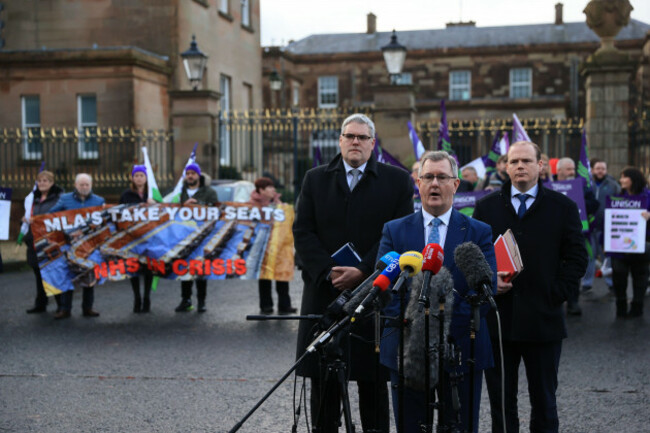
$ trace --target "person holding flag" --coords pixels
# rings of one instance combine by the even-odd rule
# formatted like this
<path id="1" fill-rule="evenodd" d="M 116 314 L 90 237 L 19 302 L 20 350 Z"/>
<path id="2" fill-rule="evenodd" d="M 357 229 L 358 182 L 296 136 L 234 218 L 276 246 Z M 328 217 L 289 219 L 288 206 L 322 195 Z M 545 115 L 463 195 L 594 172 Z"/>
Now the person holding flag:
<path id="1" fill-rule="evenodd" d="M 35 190 L 31 192 L 32 196 L 32 204 L 30 207 L 28 216 L 22 217 L 23 224 L 27 224 L 28 229 L 23 239 L 27 247 L 27 262 L 33 270 L 36 280 L 36 295 L 34 307 L 26 311 L 28 314 L 41 313 L 45 312 L 48 300 L 44 287 L 42 279 L 38 260 L 34 245 L 34 241 L 30 223 L 33 216 L 49 213 L 51 208 L 56 204 L 64 190 L 55 184 L 54 174 L 49 171 L 41 171 L 37 176 Z M 55 295 L 55 299 L 57 306 L 57 314 L 61 309 L 61 295 Z"/>
<path id="2" fill-rule="evenodd" d="M 131 179 L 130 188 L 124 191 L 121 196 L 119 202 L 121 204 L 134 204 L 145 203 L 152 204 L 157 202 L 150 197 L 147 179 L 148 171 L 145 165 L 134 165 L 131 174 Z M 134 300 L 133 313 L 139 313 L 141 312 L 146 313 L 150 311 L 150 294 L 152 286 L 153 274 L 147 268 L 143 272 L 144 279 L 143 296 L 141 298 L 139 287 L 139 276 L 135 275 L 130 278 L 131 285 L 134 295 Z"/>
<path id="3" fill-rule="evenodd" d="M 180 197 L 186 177 L 186 170 L 190 165 L 195 164 L 196 156 L 196 151 L 198 144 L 196 142 L 189 158 L 184 168 L 181 176 L 174 188 L 173 191 L 166 196 L 163 201 L 167 203 L 180 203 Z"/>

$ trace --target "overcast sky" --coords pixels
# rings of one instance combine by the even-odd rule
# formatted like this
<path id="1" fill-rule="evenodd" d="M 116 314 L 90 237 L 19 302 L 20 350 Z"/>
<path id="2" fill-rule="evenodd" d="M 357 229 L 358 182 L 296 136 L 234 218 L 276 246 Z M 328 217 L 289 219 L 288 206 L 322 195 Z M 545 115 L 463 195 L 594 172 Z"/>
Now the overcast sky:
<path id="1" fill-rule="evenodd" d="M 555 5 L 559 0 L 353 0 L 261 0 L 261 42 L 263 46 L 274 45 L 284 45 L 290 40 L 297 40 L 313 34 L 332 33 L 357 33 L 366 31 L 366 16 L 370 11 L 377 16 L 377 30 L 381 31 L 431 29 L 444 28 L 446 23 L 473 20 L 481 27 L 526 24 L 553 23 L 555 18 Z M 563 16 L 565 22 L 579 22 L 585 20 L 584 9 L 588 0 L 564 0 Z M 650 24 L 650 0 L 629 0 L 634 8 L 631 14 L 631 18 Z"/>

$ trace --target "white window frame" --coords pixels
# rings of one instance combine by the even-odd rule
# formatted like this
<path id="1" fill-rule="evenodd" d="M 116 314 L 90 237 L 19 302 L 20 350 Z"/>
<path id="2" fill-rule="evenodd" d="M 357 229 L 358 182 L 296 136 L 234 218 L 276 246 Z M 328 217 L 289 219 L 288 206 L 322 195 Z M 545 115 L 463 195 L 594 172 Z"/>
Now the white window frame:
<path id="1" fill-rule="evenodd" d="M 318 79 L 318 108 L 336 108 L 338 105 L 338 76 L 319 76 Z M 323 102 L 323 96 L 334 95 L 334 102 Z"/>
<path id="2" fill-rule="evenodd" d="M 509 79 L 510 87 L 509 94 L 510 98 L 514 99 L 525 98 L 532 98 L 532 68 L 510 68 Z M 526 71 L 528 74 L 528 79 L 515 81 L 515 74 L 519 71 Z M 516 89 L 527 89 L 527 95 L 515 95 Z"/>
<path id="3" fill-rule="evenodd" d="M 231 138 L 229 129 L 222 119 L 220 130 L 219 153 L 220 165 L 226 166 L 230 166 L 231 160 Z M 230 117 L 231 103 L 231 88 L 232 82 L 231 77 L 221 74 L 220 76 L 221 108 L 222 116 L 226 115 Z"/>
<path id="4" fill-rule="evenodd" d="M 41 123 L 40 122 L 40 95 L 25 95 L 21 97 L 21 128 L 23 132 L 23 158 L 26 160 L 35 160 L 42 159 L 43 152 L 42 151 L 42 141 L 41 144 L 41 150 L 33 152 L 29 150 L 29 129 L 34 128 L 40 128 L 36 131 L 40 134 Z M 26 117 L 26 100 L 29 98 L 37 98 L 39 106 L 39 123 L 28 123 Z"/>
<path id="5" fill-rule="evenodd" d="M 229 12 L 229 0 L 218 0 L 218 11 L 223 13 L 227 15 Z"/>
<path id="6" fill-rule="evenodd" d="M 82 118 L 82 100 L 86 97 L 95 97 L 95 111 L 97 114 L 97 98 L 96 94 L 79 94 L 77 97 L 77 108 L 78 130 L 79 135 L 78 140 L 78 154 L 80 159 L 99 159 L 99 150 L 87 150 L 85 147 L 85 128 L 98 128 L 97 121 L 93 122 L 84 122 Z"/>
<path id="7" fill-rule="evenodd" d="M 242 25 L 247 27 L 251 27 L 250 6 L 250 1 L 252 0 L 240 0 L 241 2 L 241 23 Z"/>
<path id="8" fill-rule="evenodd" d="M 470 70 L 456 70 L 449 72 L 449 100 L 470 100 L 472 96 L 471 91 L 472 78 Z M 467 77 L 467 83 L 454 83 L 454 77 L 460 77 L 465 74 Z M 461 91 L 461 96 L 456 98 L 455 93 Z"/>

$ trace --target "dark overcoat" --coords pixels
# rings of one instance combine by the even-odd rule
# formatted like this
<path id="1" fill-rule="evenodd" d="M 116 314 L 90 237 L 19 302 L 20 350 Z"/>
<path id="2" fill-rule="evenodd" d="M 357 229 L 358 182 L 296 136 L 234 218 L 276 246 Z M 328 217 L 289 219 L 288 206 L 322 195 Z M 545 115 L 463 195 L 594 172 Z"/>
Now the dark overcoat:
<path id="1" fill-rule="evenodd" d="M 296 251 L 303 265 L 302 274 L 304 285 L 301 309 L 301 314 L 321 314 L 339 293 L 326 278 L 335 263 L 330 256 L 347 242 L 352 242 L 363 260 L 357 267 L 367 276 L 374 270 L 376 257 L 384 223 L 413 212 L 413 184 L 407 171 L 378 162 L 373 154 L 368 161 L 364 174 L 353 191 L 349 190 L 342 158 L 339 153 L 330 164 L 311 169 L 306 174 L 303 182 L 293 229 Z M 374 363 L 374 351 L 372 325 L 362 323 L 355 327 L 354 334 L 350 341 L 350 355 L 349 372 L 351 380 L 373 380 L 375 376 Z M 314 323 L 301 321 L 298 334 L 297 355 L 301 355 L 312 340 Z M 318 377 L 318 357 L 311 355 L 298 367 L 298 374 L 309 377 Z"/>
<path id="2" fill-rule="evenodd" d="M 34 200 L 32 208 L 32 216 L 40 215 L 49 213 L 51 208 L 57 203 L 61 195 L 65 191 L 57 185 L 53 184 L 48 193 L 47 197 L 42 201 L 40 200 L 41 196 L 41 192 L 37 188 L 34 194 Z M 33 268 L 38 268 L 39 266 L 37 256 L 34 247 L 34 241 L 30 223 L 29 230 L 24 239 L 27 249 L 26 251 L 28 264 Z"/>
<path id="3" fill-rule="evenodd" d="M 534 203 L 520 220 L 511 202 L 511 183 L 508 179 L 501 189 L 479 200 L 476 205 L 473 217 L 492 226 L 493 239 L 511 228 L 523 259 L 524 270 L 513 281 L 513 288 L 505 294 L 495 296 L 502 323 L 503 340 L 515 342 L 546 342 L 559 341 L 566 338 L 567 334 L 562 305 L 571 291 L 576 289 L 585 272 L 588 260 L 577 205 L 564 195 L 546 188 L 539 182 L 539 191 Z M 492 338 L 497 338 L 496 315 L 491 311 L 488 315 L 488 324 Z"/>

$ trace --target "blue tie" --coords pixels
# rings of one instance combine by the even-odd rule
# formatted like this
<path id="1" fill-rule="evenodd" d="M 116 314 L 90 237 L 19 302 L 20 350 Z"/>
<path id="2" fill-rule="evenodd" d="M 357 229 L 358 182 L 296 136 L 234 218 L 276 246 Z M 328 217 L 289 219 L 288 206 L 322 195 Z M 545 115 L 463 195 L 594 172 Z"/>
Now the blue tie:
<path id="1" fill-rule="evenodd" d="M 531 196 L 527 194 L 517 194 L 519 195 L 514 196 L 520 200 L 520 205 L 518 209 L 518 216 L 521 220 L 523 217 L 527 210 L 526 204 L 526 200 Z"/>
<path id="2" fill-rule="evenodd" d="M 433 243 L 440 244 L 440 240 L 439 227 L 442 222 L 439 218 L 434 218 L 430 224 L 432 224 L 432 228 L 429 234 L 428 238 L 427 243 Z"/>

